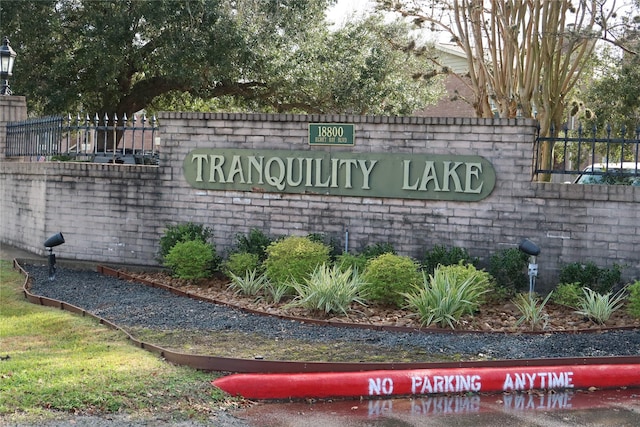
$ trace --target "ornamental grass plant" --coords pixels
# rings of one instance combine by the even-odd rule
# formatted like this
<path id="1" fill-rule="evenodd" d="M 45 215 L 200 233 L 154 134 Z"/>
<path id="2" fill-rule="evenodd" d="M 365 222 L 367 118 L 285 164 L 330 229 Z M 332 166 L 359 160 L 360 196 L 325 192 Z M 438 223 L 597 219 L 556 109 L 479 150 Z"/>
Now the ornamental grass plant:
<path id="1" fill-rule="evenodd" d="M 435 270 L 433 275 L 428 275 L 423 271 L 423 285 L 414 287 L 414 292 L 404 293 L 407 303 L 407 308 L 417 314 L 423 327 L 435 324 L 441 327 L 449 327 L 453 329 L 463 315 L 474 313 L 482 303 L 484 294 L 490 291 L 489 276 L 486 272 L 476 270 L 472 265 L 458 265 L 454 266 L 440 266 Z"/>
<path id="2" fill-rule="evenodd" d="M 266 275 L 258 273 L 256 269 L 246 271 L 245 276 L 239 276 L 230 272 L 228 273 L 231 281 L 227 287 L 232 290 L 237 294 L 257 297 L 268 287 L 268 280 Z"/>
<path id="3" fill-rule="evenodd" d="M 279 304 L 284 298 L 289 298 L 295 294 L 295 290 L 290 282 L 274 282 L 267 279 L 264 296 L 266 301 L 271 302 L 275 304 Z"/>
<path id="4" fill-rule="evenodd" d="M 327 314 L 336 313 L 347 315 L 353 303 L 365 305 L 365 298 L 363 297 L 365 282 L 357 271 L 350 268 L 342 270 L 336 265 L 330 267 L 326 264 L 322 264 L 302 283 L 297 282 L 292 284 L 297 296 L 287 307 L 295 307 L 299 306 L 313 311 Z"/>
<path id="5" fill-rule="evenodd" d="M 548 316 L 543 310 L 551 297 L 552 293 L 549 293 L 542 301 L 538 295 L 530 293 L 518 293 L 513 300 L 513 303 L 521 314 L 521 316 L 515 324 L 518 325 L 525 323 L 529 324 L 532 331 L 537 328 L 544 329 L 548 320 Z"/>
<path id="6" fill-rule="evenodd" d="M 624 289 L 614 294 L 610 292 L 605 294 L 601 294 L 589 288 L 585 287 L 583 290 L 584 296 L 580 302 L 576 313 L 584 316 L 601 325 L 607 321 L 615 311 L 622 307 L 625 297 Z"/>

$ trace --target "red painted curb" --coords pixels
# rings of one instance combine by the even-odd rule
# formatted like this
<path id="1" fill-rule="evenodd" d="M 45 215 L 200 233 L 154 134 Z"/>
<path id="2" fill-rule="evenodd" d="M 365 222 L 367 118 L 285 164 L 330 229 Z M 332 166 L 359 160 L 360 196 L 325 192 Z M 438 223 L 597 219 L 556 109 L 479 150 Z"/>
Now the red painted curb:
<path id="1" fill-rule="evenodd" d="M 588 389 L 594 387 L 600 389 L 640 386 L 640 364 L 618 364 L 614 365 L 578 365 L 531 367 L 508 367 L 424 369 L 393 371 L 385 370 L 362 372 L 343 372 L 288 374 L 237 374 L 224 377 L 212 381 L 213 385 L 234 396 L 241 396 L 248 399 L 271 400 L 317 398 L 315 399 L 340 398 L 367 398 L 458 393 L 501 392 L 538 390 Z"/>

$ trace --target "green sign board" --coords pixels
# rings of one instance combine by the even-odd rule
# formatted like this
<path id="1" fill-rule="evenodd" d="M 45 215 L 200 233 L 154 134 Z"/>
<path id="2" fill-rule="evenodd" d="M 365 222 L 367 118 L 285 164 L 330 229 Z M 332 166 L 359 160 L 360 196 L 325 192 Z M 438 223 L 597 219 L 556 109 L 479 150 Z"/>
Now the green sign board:
<path id="1" fill-rule="evenodd" d="M 309 123 L 309 145 L 354 145 L 354 124 L 327 123 Z"/>
<path id="2" fill-rule="evenodd" d="M 397 198 L 436 200 L 477 201 L 488 196 L 493 190 L 496 180 L 495 170 L 489 161 L 479 156 L 436 155 L 428 154 L 330 152 L 311 150 L 279 150 L 213 149 L 201 148 L 190 151 L 183 161 L 184 177 L 190 185 L 198 189 L 317 194 L 343 196 Z"/>

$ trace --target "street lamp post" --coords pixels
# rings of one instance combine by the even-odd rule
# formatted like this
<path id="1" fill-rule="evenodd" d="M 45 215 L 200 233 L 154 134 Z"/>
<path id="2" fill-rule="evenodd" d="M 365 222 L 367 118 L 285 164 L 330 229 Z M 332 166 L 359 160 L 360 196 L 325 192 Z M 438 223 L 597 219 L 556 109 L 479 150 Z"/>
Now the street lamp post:
<path id="1" fill-rule="evenodd" d="M 0 89 L 0 95 L 11 95 L 12 92 L 9 86 L 8 80 L 12 75 L 15 58 L 17 56 L 15 51 L 11 47 L 9 43 L 9 39 L 5 36 L 3 39 L 2 45 L 0 48 L 0 80 L 2 80 L 2 86 Z"/>

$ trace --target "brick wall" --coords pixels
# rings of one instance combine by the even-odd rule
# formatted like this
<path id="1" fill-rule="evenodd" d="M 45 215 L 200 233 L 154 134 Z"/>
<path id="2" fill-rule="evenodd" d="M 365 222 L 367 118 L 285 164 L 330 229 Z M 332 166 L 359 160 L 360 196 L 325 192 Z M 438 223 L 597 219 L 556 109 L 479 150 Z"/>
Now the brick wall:
<path id="1" fill-rule="evenodd" d="M 221 255 L 233 245 L 235 234 L 258 228 L 271 235 L 325 233 L 344 245 L 345 230 L 349 230 L 349 247 L 352 251 L 374 243 L 391 242 L 400 253 L 421 259 L 425 251 L 437 244 L 463 247 L 482 260 L 499 249 L 516 247 L 522 238 L 529 238 L 541 246 L 539 286 L 553 286 L 561 263 L 592 260 L 599 265 L 626 264 L 625 277 L 640 277 L 640 251 L 633 250 L 640 236 L 639 187 L 587 186 L 531 182 L 535 122 L 528 120 L 509 120 L 360 116 L 329 116 L 167 113 L 161 115 L 161 167 L 62 163 L 4 163 L 0 172 L 2 182 L 0 240 L 44 255 L 43 241 L 50 235 L 62 230 L 67 243 L 55 249 L 59 257 L 110 262 L 152 265 L 165 225 L 191 221 L 213 227 L 217 247 Z M 204 190 L 191 187 L 184 178 L 182 161 L 195 148 L 224 148 L 320 150 L 385 153 L 390 152 L 471 155 L 482 155 L 494 165 L 497 181 L 492 195 L 478 202 L 465 202 L 347 197 L 300 194 Z M 356 142 L 354 147 L 309 147 L 307 142 L 308 122 L 355 123 Z"/>
<path id="2" fill-rule="evenodd" d="M 43 162 L 39 163 L 2 163 L 1 178 L 4 184 L 1 188 L 0 231 L 0 241 L 41 255 L 45 254 L 44 241 L 51 235 L 61 231 L 67 243 L 56 248 L 54 253 L 63 258 L 135 264 L 153 264 L 154 248 L 157 244 L 157 235 L 162 232 L 158 225 L 159 213 L 162 209 L 158 201 L 161 193 L 157 186 L 159 169 L 155 167 L 76 163 Z"/>
<path id="3" fill-rule="evenodd" d="M 27 113 L 26 98 L 23 96 L 0 96 L 0 158 L 4 158 L 4 154 L 6 151 L 6 123 L 25 120 L 27 117 Z"/>

